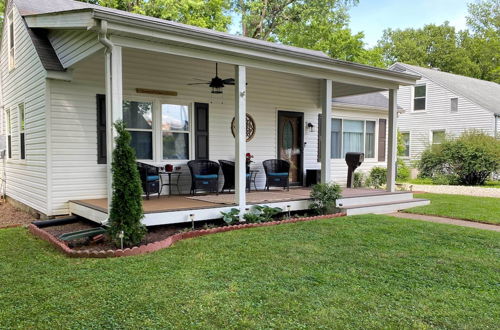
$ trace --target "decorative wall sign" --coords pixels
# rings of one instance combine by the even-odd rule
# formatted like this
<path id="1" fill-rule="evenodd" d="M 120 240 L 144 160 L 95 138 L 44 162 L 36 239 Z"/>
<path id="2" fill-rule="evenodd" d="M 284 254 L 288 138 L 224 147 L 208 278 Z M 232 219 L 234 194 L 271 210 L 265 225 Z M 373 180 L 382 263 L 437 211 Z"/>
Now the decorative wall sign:
<path id="1" fill-rule="evenodd" d="M 255 122 L 253 118 L 250 114 L 246 114 L 246 142 L 248 142 L 252 140 L 255 135 L 256 131 L 256 127 Z M 231 129 L 233 136 L 234 138 L 235 136 L 236 129 L 235 124 L 235 118 L 233 117 L 231 124 Z"/>

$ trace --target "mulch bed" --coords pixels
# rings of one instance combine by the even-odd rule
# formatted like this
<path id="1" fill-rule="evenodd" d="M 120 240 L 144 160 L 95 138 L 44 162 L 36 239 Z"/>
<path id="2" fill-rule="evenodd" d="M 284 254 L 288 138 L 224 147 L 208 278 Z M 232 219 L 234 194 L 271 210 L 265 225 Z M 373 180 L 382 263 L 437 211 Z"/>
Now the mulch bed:
<path id="1" fill-rule="evenodd" d="M 248 228 L 271 226 L 283 224 L 315 220 L 320 219 L 333 218 L 345 216 L 345 212 L 320 216 L 295 218 L 259 223 L 246 223 L 228 226 L 219 226 L 210 228 L 205 226 L 196 230 L 186 231 L 186 224 L 169 225 L 150 227 L 143 244 L 132 248 L 118 249 L 106 238 L 98 243 L 89 243 L 84 241 L 78 242 L 72 242 L 71 248 L 67 243 L 60 240 L 55 235 L 60 235 L 64 231 L 68 232 L 79 230 L 93 228 L 89 224 L 81 223 L 73 223 L 71 227 L 59 226 L 40 228 L 33 224 L 29 225 L 28 229 L 32 234 L 49 242 L 66 255 L 70 257 L 83 258 L 100 258 L 130 256 L 143 254 L 157 251 L 172 246 L 176 241 L 213 234 Z"/>
<path id="2" fill-rule="evenodd" d="M 36 220 L 34 216 L 26 212 L 20 210 L 16 208 L 9 203 L 4 201 L 0 202 L 0 228 L 12 227 L 18 225 L 27 225 Z"/>

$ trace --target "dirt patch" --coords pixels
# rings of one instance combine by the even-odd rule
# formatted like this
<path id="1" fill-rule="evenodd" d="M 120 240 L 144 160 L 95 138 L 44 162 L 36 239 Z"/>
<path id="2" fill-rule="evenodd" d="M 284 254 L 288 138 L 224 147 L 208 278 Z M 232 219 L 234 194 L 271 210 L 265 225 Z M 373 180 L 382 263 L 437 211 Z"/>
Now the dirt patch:
<path id="1" fill-rule="evenodd" d="M 0 228 L 15 225 L 26 225 L 36 220 L 34 216 L 28 213 L 16 208 L 7 202 L 0 202 Z"/>

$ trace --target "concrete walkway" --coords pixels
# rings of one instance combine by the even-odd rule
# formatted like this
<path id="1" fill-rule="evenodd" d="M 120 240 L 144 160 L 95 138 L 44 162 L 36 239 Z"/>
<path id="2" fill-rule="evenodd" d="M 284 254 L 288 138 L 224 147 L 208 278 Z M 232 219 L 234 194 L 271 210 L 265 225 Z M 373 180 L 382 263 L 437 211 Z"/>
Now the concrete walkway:
<path id="1" fill-rule="evenodd" d="M 476 186 L 463 186 L 441 185 L 423 185 L 404 183 L 403 186 L 404 190 L 417 191 L 421 191 L 430 193 L 445 194 L 450 194 L 465 195 L 481 197 L 491 197 L 500 198 L 500 188 L 474 187 Z"/>
<path id="2" fill-rule="evenodd" d="M 399 212 L 389 214 L 388 215 L 396 217 L 410 219 L 419 220 L 438 223 L 450 224 L 467 227 L 475 228 L 479 229 L 490 230 L 500 232 L 500 225 L 485 224 L 483 223 L 455 219 L 442 217 L 433 216 L 416 214 L 407 213 Z"/>

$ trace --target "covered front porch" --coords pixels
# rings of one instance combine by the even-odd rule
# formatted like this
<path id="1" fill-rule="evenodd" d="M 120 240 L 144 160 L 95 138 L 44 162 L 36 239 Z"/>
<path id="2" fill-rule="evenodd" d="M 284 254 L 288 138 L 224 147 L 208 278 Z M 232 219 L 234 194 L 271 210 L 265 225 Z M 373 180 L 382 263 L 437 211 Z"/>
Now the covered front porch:
<path id="1" fill-rule="evenodd" d="M 230 193 L 218 194 L 220 195 L 206 194 L 193 196 L 189 195 L 176 195 L 152 197 L 148 200 L 143 199 L 143 207 L 145 214 L 144 224 L 148 226 L 195 221 L 211 220 L 221 218 L 221 212 L 226 212 L 233 208 L 238 206 L 234 199 L 234 194 Z M 413 199 L 412 192 L 388 192 L 384 190 L 372 189 L 360 189 L 344 188 L 342 192 L 342 198 L 337 201 L 337 207 L 347 214 L 372 213 L 386 213 L 409 207 L 424 205 L 428 201 Z M 309 209 L 310 199 L 310 188 L 293 188 L 289 190 L 251 191 L 245 194 L 246 204 L 246 210 L 250 210 L 253 205 L 266 205 L 280 208 L 285 212 L 303 211 Z M 97 222 L 106 222 L 108 212 L 108 202 L 106 198 L 79 200 L 70 201 L 70 210 L 72 214 L 81 216 Z"/>

